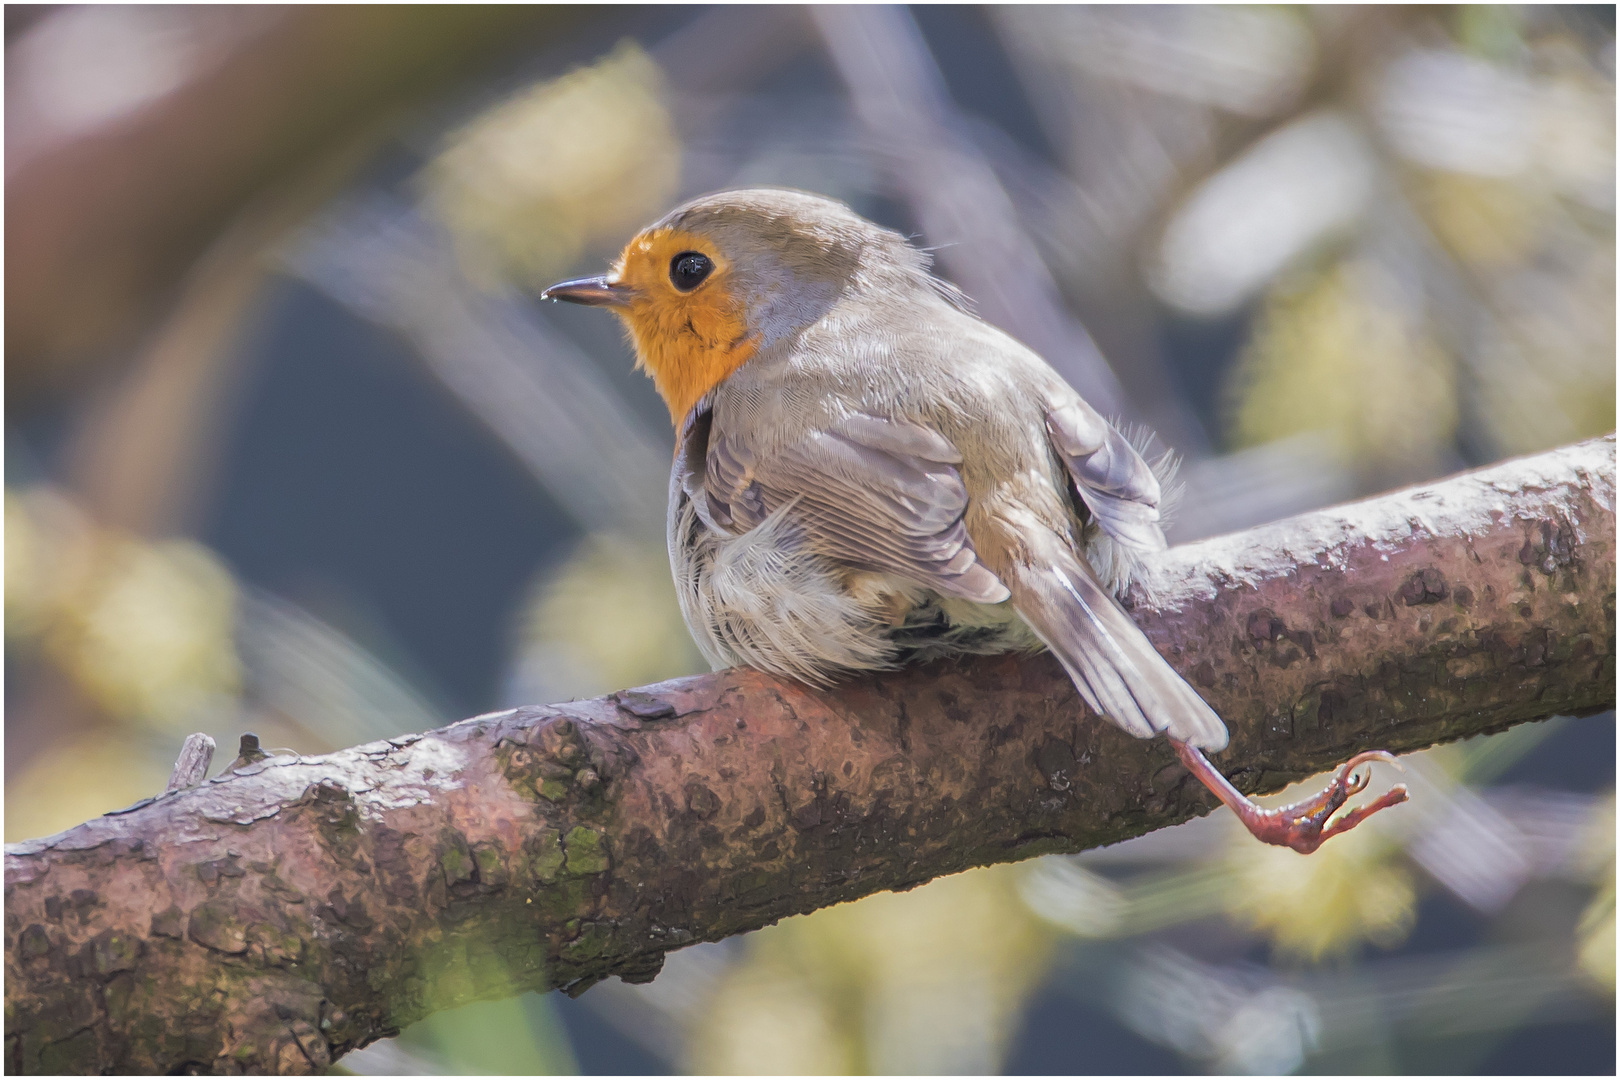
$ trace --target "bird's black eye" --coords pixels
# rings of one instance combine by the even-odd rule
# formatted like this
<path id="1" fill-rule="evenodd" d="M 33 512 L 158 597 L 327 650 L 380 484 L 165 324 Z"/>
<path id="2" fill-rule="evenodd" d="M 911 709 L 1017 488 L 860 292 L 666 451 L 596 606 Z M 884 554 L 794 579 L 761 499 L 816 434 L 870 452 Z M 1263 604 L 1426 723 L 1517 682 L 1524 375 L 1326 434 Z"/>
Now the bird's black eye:
<path id="1" fill-rule="evenodd" d="M 710 258 L 701 253 L 688 251 L 677 255 L 671 261 L 670 277 L 674 287 L 683 292 L 688 292 L 700 285 L 713 271 L 714 265 Z"/>

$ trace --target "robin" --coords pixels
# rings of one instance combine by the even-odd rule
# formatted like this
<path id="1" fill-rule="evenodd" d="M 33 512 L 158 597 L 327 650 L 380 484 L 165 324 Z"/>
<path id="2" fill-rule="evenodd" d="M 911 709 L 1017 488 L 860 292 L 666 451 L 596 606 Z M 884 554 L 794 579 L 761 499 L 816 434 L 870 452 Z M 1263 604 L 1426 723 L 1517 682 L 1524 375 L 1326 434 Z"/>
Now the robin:
<path id="1" fill-rule="evenodd" d="M 668 406 L 678 436 L 670 486 L 667 541 L 683 615 L 703 653 L 717 667 L 742 665 L 824 686 L 843 672 L 882 669 L 923 657 L 1047 647 L 1059 658 L 1089 707 L 1139 738 L 1166 733 L 1184 764 L 1262 840 L 1305 852 L 1406 796 L 1404 785 L 1328 824 L 1328 819 L 1369 780 L 1356 766 L 1393 757 L 1378 750 L 1352 758 L 1322 793 L 1292 806 L 1268 812 L 1239 793 L 1204 756 L 1229 741 L 1223 721 L 1158 653 L 1116 600 L 1140 562 L 1167 547 L 1160 523 L 1161 478 L 1136 449 L 1034 352 L 974 315 L 960 291 L 930 273 L 927 254 L 833 200 L 793 190 L 749 189 L 710 194 L 679 207 L 632 239 L 608 275 L 560 282 L 541 297 L 607 308 L 624 320 L 643 368 Z"/>

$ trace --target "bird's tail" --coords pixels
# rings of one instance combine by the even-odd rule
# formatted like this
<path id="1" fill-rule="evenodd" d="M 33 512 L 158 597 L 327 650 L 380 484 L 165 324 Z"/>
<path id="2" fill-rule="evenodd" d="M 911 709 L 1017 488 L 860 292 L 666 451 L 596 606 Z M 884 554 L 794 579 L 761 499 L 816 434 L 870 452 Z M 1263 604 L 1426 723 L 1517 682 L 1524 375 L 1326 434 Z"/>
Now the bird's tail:
<path id="1" fill-rule="evenodd" d="M 1024 536 L 1032 556 L 1004 575 L 1017 611 L 1064 665 L 1084 700 L 1096 711 L 1130 733 L 1143 738 L 1162 732 L 1211 752 L 1225 748 L 1229 735 L 1219 716 L 1161 656 L 1093 572 L 1057 535 L 1041 528 L 1038 536 Z"/>

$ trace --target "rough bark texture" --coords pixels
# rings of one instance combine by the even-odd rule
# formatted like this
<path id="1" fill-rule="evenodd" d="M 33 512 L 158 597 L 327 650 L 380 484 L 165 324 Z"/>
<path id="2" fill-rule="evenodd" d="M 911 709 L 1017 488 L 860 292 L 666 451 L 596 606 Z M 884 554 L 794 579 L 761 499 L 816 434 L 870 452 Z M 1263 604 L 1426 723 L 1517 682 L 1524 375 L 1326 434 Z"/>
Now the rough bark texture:
<path id="1" fill-rule="evenodd" d="M 782 917 L 981 865 L 1108 844 L 1209 811 L 1213 799 L 1189 779 L 1163 740 L 1136 741 L 1086 712 L 1058 665 L 1045 654 L 936 664 L 817 690 L 737 669 L 559 706 L 522 708 L 313 759 L 279 757 L 40 841 L 9 846 L 6 865 L 6 1065 L 13 1072 L 311 1071 L 436 1009 L 531 988 L 580 989 L 610 974 L 650 980 L 667 950 L 760 927 Z M 1132 594 L 1135 618 L 1229 722 L 1234 740 L 1217 761 L 1245 791 L 1269 790 L 1374 746 L 1404 751 L 1553 714 L 1598 711 L 1614 702 L 1614 444 L 1612 436 L 1447 481 L 1175 549 Z"/>

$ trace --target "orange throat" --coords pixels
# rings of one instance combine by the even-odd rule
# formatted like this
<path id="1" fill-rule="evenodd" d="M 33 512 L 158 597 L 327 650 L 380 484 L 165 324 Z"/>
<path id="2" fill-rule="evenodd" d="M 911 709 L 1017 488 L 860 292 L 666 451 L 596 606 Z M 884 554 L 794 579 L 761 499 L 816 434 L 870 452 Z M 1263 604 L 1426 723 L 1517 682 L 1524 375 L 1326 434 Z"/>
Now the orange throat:
<path id="1" fill-rule="evenodd" d="M 698 402 L 753 355 L 758 341 L 749 333 L 739 308 L 716 290 L 700 296 L 668 298 L 633 304 L 622 313 L 637 353 L 637 365 L 649 373 L 668 408 L 678 431 L 685 417 Z"/>

